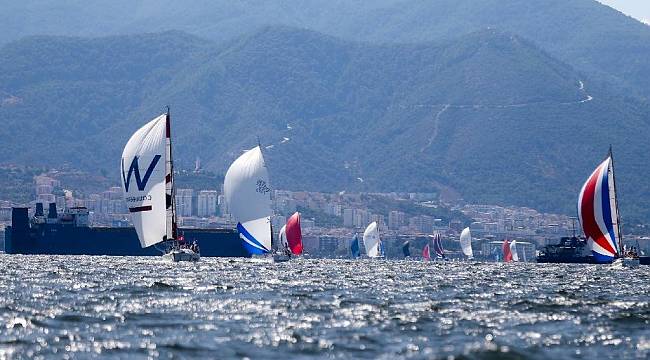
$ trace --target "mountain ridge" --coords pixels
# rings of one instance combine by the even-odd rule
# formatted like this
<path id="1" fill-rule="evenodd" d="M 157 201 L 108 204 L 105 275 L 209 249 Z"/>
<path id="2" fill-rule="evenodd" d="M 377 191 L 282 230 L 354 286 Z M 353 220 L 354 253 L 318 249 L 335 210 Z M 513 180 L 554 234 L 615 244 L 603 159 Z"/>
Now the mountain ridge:
<path id="1" fill-rule="evenodd" d="M 637 167 L 639 156 L 649 150 L 642 136 L 650 131 L 647 105 L 609 91 L 529 41 L 509 32 L 490 29 L 449 40 L 412 44 L 379 45 L 347 41 L 315 32 L 284 27 L 270 27 L 230 42 L 216 44 L 178 32 L 63 42 L 55 38 L 31 39 L 25 51 L 0 51 L 0 93 L 18 97 L 22 101 L 0 108 L 0 120 L 8 126 L 0 128 L 0 161 L 40 164 L 72 164 L 81 168 L 112 173 L 124 143 L 139 126 L 171 104 L 176 160 L 189 166 L 198 155 L 207 168 L 222 173 L 242 149 L 252 147 L 261 136 L 274 185 L 279 188 L 333 191 L 437 191 L 442 186 L 455 190 L 471 201 L 529 206 L 549 211 L 571 212 L 581 181 L 591 171 L 610 142 L 615 146 L 622 198 L 633 220 L 650 219 L 643 195 L 649 190 L 642 180 L 648 171 Z M 35 76 L 28 67 L 15 68 L 15 62 L 39 67 Z M 58 68 L 69 60 L 83 69 Z M 150 60 L 166 57 L 160 64 Z"/>

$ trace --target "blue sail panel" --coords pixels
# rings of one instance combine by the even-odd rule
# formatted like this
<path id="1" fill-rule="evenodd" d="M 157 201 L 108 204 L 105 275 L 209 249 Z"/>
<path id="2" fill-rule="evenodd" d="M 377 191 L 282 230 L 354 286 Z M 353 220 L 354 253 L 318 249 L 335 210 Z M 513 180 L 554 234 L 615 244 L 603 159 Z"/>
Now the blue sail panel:
<path id="1" fill-rule="evenodd" d="M 358 238 L 355 236 L 351 244 L 351 249 L 352 257 L 355 258 L 361 257 L 360 256 L 360 251 Z"/>
<path id="2" fill-rule="evenodd" d="M 237 228 L 240 234 L 244 247 L 250 255 L 259 255 L 271 252 L 267 249 L 247 231 L 241 223 L 237 223 Z"/>

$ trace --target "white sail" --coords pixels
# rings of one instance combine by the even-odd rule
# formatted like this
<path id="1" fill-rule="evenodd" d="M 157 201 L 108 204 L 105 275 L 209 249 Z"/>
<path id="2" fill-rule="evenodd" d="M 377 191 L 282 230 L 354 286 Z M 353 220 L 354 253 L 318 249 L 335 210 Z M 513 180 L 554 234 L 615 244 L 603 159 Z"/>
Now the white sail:
<path id="1" fill-rule="evenodd" d="M 121 174 L 125 200 L 142 247 L 147 247 L 172 238 L 171 220 L 168 222 L 165 178 L 167 174 L 166 168 L 168 152 L 166 148 L 166 130 L 167 114 L 163 114 L 148 123 L 134 133 L 127 143 L 123 151 L 121 162 Z"/>
<path id="2" fill-rule="evenodd" d="M 512 241 L 509 246 L 510 246 L 510 250 L 512 255 L 512 261 L 516 262 L 520 261 L 519 260 L 516 247 L 516 240 L 512 240 Z"/>
<path id="3" fill-rule="evenodd" d="M 260 147 L 259 146 L 247 151 L 232 163 L 225 176 L 224 183 L 224 195 L 232 216 L 239 222 L 238 229 L 247 249 L 253 254 L 271 252 L 271 229 L 270 218 L 272 214 L 271 205 L 271 192 L 268 174 Z"/>
<path id="4" fill-rule="evenodd" d="M 381 255 L 380 242 L 380 238 L 378 228 L 376 222 L 371 222 L 365 230 L 363 236 L 364 245 L 365 247 L 367 256 L 371 258 L 380 257 Z"/>
<path id="5" fill-rule="evenodd" d="M 460 242 L 463 254 L 469 258 L 473 258 L 473 254 L 471 242 L 471 236 L 470 229 L 466 228 L 462 230 L 460 237 Z"/>
<path id="6" fill-rule="evenodd" d="M 286 234 L 286 225 L 283 225 L 279 233 L 279 242 L 280 244 L 282 249 L 288 249 L 289 247 L 288 240 Z"/>

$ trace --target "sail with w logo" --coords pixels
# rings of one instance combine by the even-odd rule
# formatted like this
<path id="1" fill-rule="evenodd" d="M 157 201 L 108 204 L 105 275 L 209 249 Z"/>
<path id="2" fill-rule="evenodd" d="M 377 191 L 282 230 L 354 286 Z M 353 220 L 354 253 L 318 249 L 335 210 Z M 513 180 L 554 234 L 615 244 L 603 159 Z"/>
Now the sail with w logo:
<path id="1" fill-rule="evenodd" d="M 167 184 L 171 177 L 170 151 L 168 137 L 168 114 L 164 114 L 157 117 L 136 131 L 131 137 L 124 148 L 121 160 L 121 176 L 125 200 L 142 247 L 151 246 L 164 240 L 174 238 L 173 213 L 171 197 L 171 184 Z"/>

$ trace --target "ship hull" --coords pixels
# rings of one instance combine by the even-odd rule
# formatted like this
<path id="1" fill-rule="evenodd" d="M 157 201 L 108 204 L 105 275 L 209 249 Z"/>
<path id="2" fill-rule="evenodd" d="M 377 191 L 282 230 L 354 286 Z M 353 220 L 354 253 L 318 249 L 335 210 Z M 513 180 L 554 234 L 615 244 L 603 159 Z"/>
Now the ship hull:
<path id="1" fill-rule="evenodd" d="M 9 254 L 75 255 L 141 256 L 161 256 L 164 249 L 153 247 L 141 248 L 137 235 L 134 228 L 127 228 L 77 227 L 69 225 L 53 224 L 40 224 L 21 228 L 7 227 L 5 238 L 5 252 Z M 236 230 L 232 229 L 179 229 L 186 241 L 191 243 L 196 241 L 200 248 L 201 256 L 206 257 L 248 257 Z"/>

